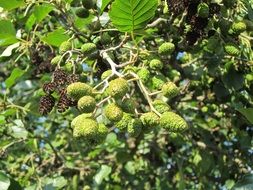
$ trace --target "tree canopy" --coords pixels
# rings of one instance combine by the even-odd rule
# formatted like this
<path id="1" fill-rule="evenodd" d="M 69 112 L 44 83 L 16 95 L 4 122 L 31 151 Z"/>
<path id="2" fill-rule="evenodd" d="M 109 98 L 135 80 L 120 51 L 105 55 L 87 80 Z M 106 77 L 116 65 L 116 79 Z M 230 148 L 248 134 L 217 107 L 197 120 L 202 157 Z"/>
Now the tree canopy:
<path id="1" fill-rule="evenodd" d="M 253 0 L 0 0 L 0 166 L 0 190 L 58 190 L 62 189 L 73 190 L 99 189 L 104 190 L 171 190 L 175 189 L 224 190 L 253 190 L 253 184 L 253 4 Z"/>

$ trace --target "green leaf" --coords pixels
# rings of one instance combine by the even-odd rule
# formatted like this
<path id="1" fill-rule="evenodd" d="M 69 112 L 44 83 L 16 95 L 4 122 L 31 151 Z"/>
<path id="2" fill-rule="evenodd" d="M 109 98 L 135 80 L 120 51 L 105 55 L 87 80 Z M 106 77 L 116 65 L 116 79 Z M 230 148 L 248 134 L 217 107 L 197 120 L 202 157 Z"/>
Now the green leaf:
<path id="1" fill-rule="evenodd" d="M 101 184 L 104 179 L 110 174 L 112 170 L 110 166 L 104 165 L 102 165 L 100 169 L 96 175 L 95 175 L 94 179 L 96 184 L 99 184 L 97 185 Z"/>
<path id="2" fill-rule="evenodd" d="M 227 89 L 234 90 L 236 91 L 241 89 L 242 88 L 243 88 L 244 83 L 244 79 L 243 74 L 236 71 L 234 70 L 236 69 L 230 68 L 224 75 L 222 78 L 222 80 L 225 85 Z"/>
<path id="3" fill-rule="evenodd" d="M 131 175 L 135 175 L 136 171 L 135 164 L 133 161 L 130 161 L 126 163 L 125 167 L 126 171 L 130 173 Z"/>
<path id="4" fill-rule="evenodd" d="M 8 189 L 10 185 L 10 180 L 7 175 L 0 171 L 0 189 L 3 190 L 8 190 Z"/>
<path id="5" fill-rule="evenodd" d="M 44 42 L 49 44 L 50 45 L 58 47 L 60 46 L 62 42 L 67 41 L 69 38 L 69 36 L 63 33 L 67 32 L 64 29 L 60 28 L 52 32 L 47 34 L 47 36 L 42 36 L 40 37 L 43 42 L 44 40 Z"/>
<path id="6" fill-rule="evenodd" d="M 107 7 L 112 0 L 102 0 L 102 3 L 100 11 L 101 15 L 103 13 L 105 8 Z"/>
<path id="7" fill-rule="evenodd" d="M 113 24 L 119 31 L 124 32 L 131 32 L 137 30 L 139 30 L 145 28 L 147 24 L 154 16 L 158 5 L 158 1 L 156 0 L 115 0 L 112 4 L 111 11 L 110 9 L 109 15 Z"/>
<path id="8" fill-rule="evenodd" d="M 38 23 L 42 21 L 43 19 L 47 17 L 50 12 L 54 9 L 54 6 L 49 4 L 43 4 L 39 5 L 36 5 L 34 9 L 33 13 L 29 18 L 26 23 L 26 29 L 31 30 L 33 25 L 37 22 Z"/>
<path id="9" fill-rule="evenodd" d="M 6 87 L 9 88 L 15 84 L 16 80 L 22 76 L 24 76 L 22 75 L 26 72 L 25 71 L 18 68 L 15 68 L 12 72 L 10 76 L 11 77 L 8 77 L 5 81 Z"/>
<path id="10" fill-rule="evenodd" d="M 6 123 L 5 118 L 5 116 L 1 115 L 0 116 L 0 125 L 1 125 Z"/>
<path id="11" fill-rule="evenodd" d="M 45 184 L 43 189 L 47 190 L 51 190 L 62 189 L 66 186 L 68 182 L 65 178 L 61 176 L 59 176 L 52 178 L 48 178 L 44 179 L 44 182 L 43 183 Z"/>
<path id="12" fill-rule="evenodd" d="M 20 46 L 20 42 L 18 42 L 16 43 L 11 45 L 6 48 L 0 56 L 1 57 L 8 57 L 12 55 L 12 51 Z"/>
<path id="13" fill-rule="evenodd" d="M 16 138 L 23 138 L 25 139 L 27 137 L 28 133 L 24 126 L 23 122 L 20 120 L 14 120 L 15 126 L 13 126 L 11 127 L 12 131 L 12 136 Z"/>
<path id="14" fill-rule="evenodd" d="M 41 5 L 37 5 L 34 10 L 34 14 L 36 18 L 37 23 L 38 22 L 41 22 L 54 8 L 54 6 L 49 4 L 43 4 Z"/>
<path id="15" fill-rule="evenodd" d="M 0 146 L 1 150 L 3 147 L 7 146 L 13 142 L 10 140 L 1 140 L 0 142 Z M 0 173 L 1 175 L 1 171 Z"/>
<path id="16" fill-rule="evenodd" d="M 36 22 L 36 18 L 34 14 L 31 14 L 27 21 L 26 20 L 25 28 L 30 31 L 32 28 L 32 27 Z"/>
<path id="17" fill-rule="evenodd" d="M 7 20 L 0 20 L 0 46 L 4 46 L 13 44 L 17 42 L 18 40 L 16 38 L 16 31 L 11 21 Z"/>
<path id="18" fill-rule="evenodd" d="M 25 5 L 24 1 L 22 0 L 0 0 L 0 7 L 1 7 L 7 10 L 11 10 L 22 6 Z"/>
<path id="19" fill-rule="evenodd" d="M 245 176 L 241 179 L 241 180 L 236 183 L 236 185 L 231 189 L 234 190 L 252 190 L 253 188 L 253 174 L 249 174 Z"/>
<path id="20" fill-rule="evenodd" d="M 253 108 L 241 108 L 237 110 L 239 111 L 239 112 L 246 117 L 251 124 L 253 124 Z"/>

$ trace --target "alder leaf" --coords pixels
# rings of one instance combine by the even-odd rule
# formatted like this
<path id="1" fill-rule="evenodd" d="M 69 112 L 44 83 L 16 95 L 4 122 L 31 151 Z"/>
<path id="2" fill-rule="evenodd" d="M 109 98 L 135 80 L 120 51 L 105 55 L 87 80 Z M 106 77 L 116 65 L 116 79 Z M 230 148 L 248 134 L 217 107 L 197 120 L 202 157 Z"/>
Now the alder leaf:
<path id="1" fill-rule="evenodd" d="M 144 29 L 147 24 L 154 16 L 158 5 L 158 1 L 156 0 L 115 0 L 112 4 L 111 11 L 110 9 L 109 15 L 113 24 L 119 31 L 124 32 L 131 32 L 137 30 Z"/>

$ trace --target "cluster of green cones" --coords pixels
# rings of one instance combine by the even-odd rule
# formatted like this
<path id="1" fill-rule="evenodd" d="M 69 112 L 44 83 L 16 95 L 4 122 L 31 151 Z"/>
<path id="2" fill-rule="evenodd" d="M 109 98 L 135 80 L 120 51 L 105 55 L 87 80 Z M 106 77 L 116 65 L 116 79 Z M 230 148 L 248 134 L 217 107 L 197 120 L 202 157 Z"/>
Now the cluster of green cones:
<path id="1" fill-rule="evenodd" d="M 157 99 L 152 102 L 152 105 L 159 115 L 152 111 L 140 114 L 141 115 L 135 113 L 136 106 L 136 102 L 132 99 L 125 96 L 128 92 L 130 87 L 127 80 L 123 78 L 117 78 L 110 81 L 106 91 L 107 96 L 114 101 L 105 102 L 103 106 L 99 104 L 91 86 L 81 82 L 77 82 L 70 84 L 67 88 L 67 93 L 69 97 L 77 101 L 77 107 L 81 114 L 74 118 L 71 123 L 71 127 L 73 130 L 73 135 L 75 138 L 82 139 L 93 145 L 101 144 L 105 139 L 109 132 L 116 128 L 121 132 L 125 132 L 130 137 L 138 137 L 142 132 L 144 133 L 159 128 L 163 128 L 171 132 L 182 132 L 188 129 L 188 123 L 179 115 L 172 111 L 171 107 L 165 102 L 163 100 Z M 179 94 L 179 88 L 172 82 L 167 82 L 162 87 L 161 92 L 163 96 L 173 98 Z M 99 123 L 97 120 L 96 112 L 98 108 L 102 110 L 100 114 L 107 120 L 108 127 L 103 123 Z"/>

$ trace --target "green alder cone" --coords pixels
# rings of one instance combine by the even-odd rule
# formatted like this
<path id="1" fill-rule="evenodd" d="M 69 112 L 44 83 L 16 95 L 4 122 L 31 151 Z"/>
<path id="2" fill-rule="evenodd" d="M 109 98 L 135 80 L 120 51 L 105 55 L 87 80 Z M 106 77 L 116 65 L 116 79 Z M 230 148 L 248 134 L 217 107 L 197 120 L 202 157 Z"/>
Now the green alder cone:
<path id="1" fill-rule="evenodd" d="M 170 99 L 176 97 L 180 92 L 179 88 L 172 82 L 169 82 L 165 83 L 162 87 L 162 94 L 166 97 Z"/>
<path id="2" fill-rule="evenodd" d="M 115 124 L 116 127 L 121 131 L 127 128 L 128 125 L 132 120 L 133 119 L 131 115 L 127 113 L 123 113 L 123 115 L 122 119 Z"/>
<path id="3" fill-rule="evenodd" d="M 103 33 L 101 36 L 100 40 L 103 45 L 105 45 L 111 43 L 111 36 L 106 32 L 107 33 Z"/>
<path id="4" fill-rule="evenodd" d="M 81 74 L 81 73 L 83 70 L 83 68 L 81 64 L 74 64 L 71 62 L 69 62 L 65 64 L 63 68 L 64 70 L 65 71 L 69 73 L 73 73 L 74 68 L 75 66 L 75 73 L 77 73 Z"/>
<path id="5" fill-rule="evenodd" d="M 87 95 L 91 95 L 92 93 L 92 87 L 91 87 L 88 85 L 84 83 L 80 82 L 76 82 L 71 84 L 67 87 L 67 95 L 71 98 L 75 100 L 79 100 L 82 97 Z"/>
<path id="6" fill-rule="evenodd" d="M 153 88 L 157 90 L 160 90 L 164 84 L 165 84 L 167 80 L 165 76 L 160 74 L 156 75 L 151 78 L 151 83 Z"/>
<path id="7" fill-rule="evenodd" d="M 78 8 L 75 12 L 76 16 L 78 16 L 80 18 L 88 18 L 89 16 L 89 11 L 87 9 L 83 8 Z"/>
<path id="8" fill-rule="evenodd" d="M 122 78 L 119 78 L 115 79 L 109 82 L 108 92 L 110 96 L 114 97 L 115 98 L 121 98 L 128 92 L 129 88 L 129 86 L 127 80 L 126 80 Z"/>
<path id="9" fill-rule="evenodd" d="M 62 54 L 66 52 L 67 51 L 68 51 L 72 49 L 72 43 L 68 41 L 65 41 L 64 43 L 63 41 L 59 48 L 59 53 Z"/>
<path id="10" fill-rule="evenodd" d="M 95 4 L 93 0 L 82 0 L 82 4 L 84 8 L 89 9 L 95 8 L 94 7 Z"/>
<path id="11" fill-rule="evenodd" d="M 238 34 L 239 34 L 245 31 L 247 28 L 246 24 L 243 22 L 236 22 L 232 24 L 231 28 L 233 32 L 233 33 Z"/>
<path id="12" fill-rule="evenodd" d="M 101 80 L 104 80 L 108 77 L 112 75 L 112 70 L 108 70 L 104 72 L 103 72 L 101 76 Z"/>
<path id="13" fill-rule="evenodd" d="M 162 114 L 162 113 L 166 112 L 171 111 L 171 108 L 168 104 L 161 100 L 155 100 L 153 103 L 154 108 L 160 113 Z"/>
<path id="14" fill-rule="evenodd" d="M 129 72 L 133 72 L 137 73 L 139 69 L 137 68 L 139 67 L 133 66 L 127 65 L 129 66 L 127 66 L 123 69 L 127 72 L 128 71 Z"/>
<path id="15" fill-rule="evenodd" d="M 219 22 L 219 27 L 222 33 L 227 34 L 230 29 L 231 25 L 232 24 L 228 21 L 224 19 L 221 19 Z"/>
<path id="16" fill-rule="evenodd" d="M 61 59 L 61 57 L 62 56 L 58 55 L 56 56 L 51 60 L 51 64 L 55 66 L 56 66 L 60 63 Z"/>
<path id="17" fill-rule="evenodd" d="M 88 113 L 93 112 L 95 110 L 96 106 L 96 102 L 94 98 L 90 96 L 84 96 L 78 100 L 78 105 L 77 103 L 78 108 L 81 112 Z"/>
<path id="18" fill-rule="evenodd" d="M 252 21 L 245 19 L 244 22 L 245 23 L 247 27 L 247 31 L 252 32 L 253 30 L 253 21 Z"/>
<path id="19" fill-rule="evenodd" d="M 161 127 L 166 129 L 172 132 L 181 132 L 189 128 L 186 122 L 182 117 L 177 114 L 173 112 L 166 112 L 162 114 L 160 120 L 160 125 Z"/>
<path id="20" fill-rule="evenodd" d="M 114 103 L 110 104 L 109 104 L 105 107 L 104 111 L 105 115 L 109 120 L 113 122 L 117 122 L 121 120 L 123 116 L 123 111 Z"/>
<path id="21" fill-rule="evenodd" d="M 145 127 L 155 127 L 159 125 L 160 121 L 160 119 L 158 115 L 157 115 L 153 112 L 149 112 L 142 114 L 140 118 L 142 123 Z"/>
<path id="22" fill-rule="evenodd" d="M 82 45 L 81 48 L 82 53 L 86 54 L 84 55 L 89 55 L 94 53 L 97 49 L 96 45 L 93 43 L 86 43 Z"/>
<path id="23" fill-rule="evenodd" d="M 77 126 L 79 122 L 86 118 L 91 118 L 92 116 L 92 114 L 89 114 L 85 113 L 80 115 L 79 115 L 72 120 L 71 124 L 71 128 L 74 129 L 75 127 L 76 126 Z"/>
<path id="24" fill-rule="evenodd" d="M 198 16 L 203 18 L 207 18 L 209 15 L 209 6 L 205 3 L 200 3 L 198 6 Z"/>
<path id="25" fill-rule="evenodd" d="M 104 142 L 109 132 L 108 128 L 102 123 L 101 122 L 98 126 L 98 131 L 96 136 L 94 136 L 96 137 L 91 140 L 93 140 L 93 144 L 98 145 L 96 144 L 100 144 Z"/>
<path id="26" fill-rule="evenodd" d="M 67 62 L 69 63 L 66 63 L 63 69 L 65 69 L 63 70 L 69 73 L 71 73 L 73 70 L 73 64 L 71 62 Z"/>
<path id="27" fill-rule="evenodd" d="M 240 51 L 235 45 L 231 44 L 226 44 L 224 47 L 225 52 L 230 55 L 235 56 L 236 56 L 240 55 Z"/>
<path id="28" fill-rule="evenodd" d="M 154 70 L 161 70 L 163 67 L 163 63 L 158 59 L 154 59 L 150 61 L 149 67 Z"/>
<path id="29" fill-rule="evenodd" d="M 175 45 L 173 43 L 169 42 L 164 42 L 166 43 L 161 44 L 158 49 L 158 53 L 162 55 L 168 55 L 172 54 L 175 49 Z"/>
<path id="30" fill-rule="evenodd" d="M 84 118 L 80 117 L 78 121 L 76 121 L 75 126 L 73 130 L 73 135 L 76 139 L 77 138 L 83 137 L 89 139 L 95 138 L 98 132 L 98 123 L 93 119 L 88 118 Z"/>
<path id="31" fill-rule="evenodd" d="M 120 106 L 124 112 L 130 113 L 134 113 L 135 112 L 136 104 L 134 100 L 130 98 L 125 98 L 120 105 Z"/>
<path id="32" fill-rule="evenodd" d="M 150 73 L 148 69 L 146 68 L 141 68 L 137 73 L 137 74 L 142 82 L 146 83 L 149 79 L 150 77 Z"/>
<path id="33" fill-rule="evenodd" d="M 127 128 L 127 133 L 128 133 L 130 137 L 138 137 L 140 134 L 142 130 L 142 123 L 140 119 L 133 119 L 128 123 Z"/>

